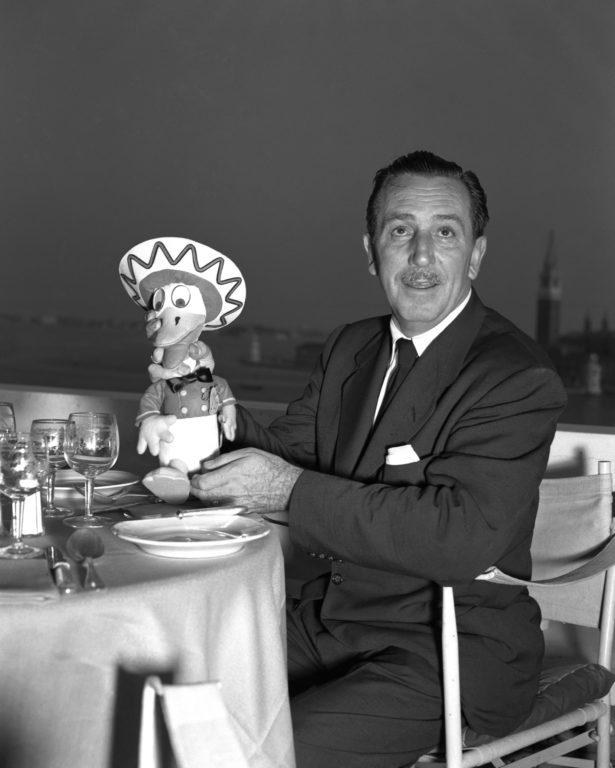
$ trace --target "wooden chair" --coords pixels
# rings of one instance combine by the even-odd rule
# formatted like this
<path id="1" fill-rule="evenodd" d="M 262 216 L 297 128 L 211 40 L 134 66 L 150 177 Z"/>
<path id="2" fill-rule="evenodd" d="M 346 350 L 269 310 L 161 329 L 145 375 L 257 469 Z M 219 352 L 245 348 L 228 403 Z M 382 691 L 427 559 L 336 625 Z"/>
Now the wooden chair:
<path id="1" fill-rule="evenodd" d="M 219 682 L 209 682 L 186 684 L 163 684 L 159 677 L 153 676 L 144 681 L 139 750 L 139 768 L 237 768 L 249 768 L 221 695 Z"/>
<path id="2" fill-rule="evenodd" d="M 545 669 L 532 712 L 520 727 L 504 738 L 494 738 L 474 733 L 462 723 L 460 699 L 457 635 L 453 587 L 443 587 L 443 614 L 442 629 L 447 768 L 470 768 L 487 764 L 519 768 L 527 768 L 544 763 L 572 766 L 592 765 L 596 768 L 608 768 L 610 763 L 610 689 L 615 677 L 611 672 L 615 607 L 615 540 L 612 515 L 613 487 L 610 462 L 600 461 L 598 475 L 543 480 L 540 490 L 540 501 L 532 547 L 533 568 L 532 581 L 524 581 L 507 576 L 494 567 L 477 578 L 505 584 L 525 584 L 540 605 L 544 619 L 599 629 L 599 647 L 594 661 Z M 595 757 L 564 757 L 589 745 L 594 745 Z M 433 764 L 443 763 L 436 755 L 423 758 Z"/>

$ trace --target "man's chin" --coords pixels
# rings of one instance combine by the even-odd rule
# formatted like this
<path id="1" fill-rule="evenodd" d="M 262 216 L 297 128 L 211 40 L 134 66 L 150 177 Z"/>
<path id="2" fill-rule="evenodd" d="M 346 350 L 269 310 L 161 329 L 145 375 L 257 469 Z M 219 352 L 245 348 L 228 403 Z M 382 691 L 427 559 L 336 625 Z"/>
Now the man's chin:
<path id="1" fill-rule="evenodd" d="M 422 292 L 418 299 L 407 303 L 398 310 L 393 312 L 398 325 L 403 332 L 408 335 L 415 335 L 426 331 L 438 324 L 445 314 L 442 307 L 438 305 L 432 300 L 427 300 L 426 292 Z M 433 293 L 429 295 L 433 300 Z"/>

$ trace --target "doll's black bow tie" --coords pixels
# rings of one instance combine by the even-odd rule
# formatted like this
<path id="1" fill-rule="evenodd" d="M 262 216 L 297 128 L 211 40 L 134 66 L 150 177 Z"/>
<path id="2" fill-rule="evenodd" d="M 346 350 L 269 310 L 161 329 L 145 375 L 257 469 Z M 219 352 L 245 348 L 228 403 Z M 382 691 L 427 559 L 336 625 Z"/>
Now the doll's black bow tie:
<path id="1" fill-rule="evenodd" d="M 213 378 L 210 369 L 207 367 L 201 367 L 191 373 L 181 377 L 177 377 L 167 380 L 167 384 L 172 392 L 176 393 L 180 390 L 187 384 L 197 381 L 208 383 L 213 383 Z"/>

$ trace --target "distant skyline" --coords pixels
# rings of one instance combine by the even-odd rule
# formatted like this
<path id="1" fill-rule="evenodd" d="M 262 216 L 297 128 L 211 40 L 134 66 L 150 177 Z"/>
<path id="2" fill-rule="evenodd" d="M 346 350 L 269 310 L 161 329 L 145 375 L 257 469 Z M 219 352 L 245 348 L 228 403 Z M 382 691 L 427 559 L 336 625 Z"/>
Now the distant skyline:
<path id="1" fill-rule="evenodd" d="M 247 302 L 240 323 L 325 329 L 387 309 L 362 249 L 364 209 L 375 171 L 403 152 L 426 148 L 475 171 L 486 189 L 491 213 L 487 254 L 476 287 L 481 298 L 533 335 L 539 276 L 551 229 L 562 278 L 562 332 L 581 329 L 587 313 L 598 326 L 605 314 L 615 329 L 611 297 L 615 280 L 615 96 L 615 4 L 610 0 L 394 0 L 379 4 L 366 0 L 177 0 L 132 4 L 114 0 L 31 1 L 0 8 L 0 98 L 4 112 L 0 127 L 0 229 L 3 247 L 0 313 L 51 314 L 138 319 L 139 311 L 128 299 L 116 274 L 121 255 L 139 241 L 166 235 L 192 237 L 229 255 L 240 267 L 247 282 Z"/>

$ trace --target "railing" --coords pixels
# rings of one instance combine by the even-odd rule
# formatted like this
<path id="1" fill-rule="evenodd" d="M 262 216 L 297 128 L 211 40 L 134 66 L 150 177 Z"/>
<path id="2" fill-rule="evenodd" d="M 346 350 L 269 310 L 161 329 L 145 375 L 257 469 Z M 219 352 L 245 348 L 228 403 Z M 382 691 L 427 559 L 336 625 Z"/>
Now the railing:
<path id="1" fill-rule="evenodd" d="M 18 428 L 28 430 L 32 420 L 36 418 L 64 418 L 72 411 L 99 411 L 116 413 L 120 434 L 121 458 L 121 469 L 139 474 L 144 474 L 157 465 L 157 459 L 148 455 L 139 456 L 136 451 L 137 430 L 134 424 L 140 398 L 140 394 L 106 391 L 96 391 L 58 388 L 23 386 L 8 384 L 0 384 L 0 401 L 9 401 L 14 406 Z M 284 412 L 286 405 L 274 403 L 242 401 L 243 405 L 248 408 L 255 418 L 265 425 Z"/>

